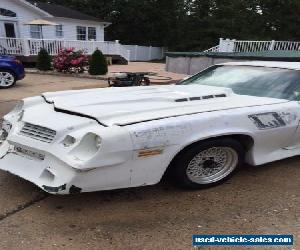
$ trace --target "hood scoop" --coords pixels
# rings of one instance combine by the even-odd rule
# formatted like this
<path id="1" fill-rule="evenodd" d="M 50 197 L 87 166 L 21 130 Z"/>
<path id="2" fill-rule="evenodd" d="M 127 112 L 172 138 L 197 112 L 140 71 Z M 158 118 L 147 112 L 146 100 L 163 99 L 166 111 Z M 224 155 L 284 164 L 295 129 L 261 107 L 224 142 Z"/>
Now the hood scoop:
<path id="1" fill-rule="evenodd" d="M 209 95 L 194 97 L 184 98 L 176 99 L 175 102 L 183 102 L 196 101 L 205 100 L 217 98 L 222 98 L 227 97 L 227 94 L 218 94 L 216 95 Z"/>

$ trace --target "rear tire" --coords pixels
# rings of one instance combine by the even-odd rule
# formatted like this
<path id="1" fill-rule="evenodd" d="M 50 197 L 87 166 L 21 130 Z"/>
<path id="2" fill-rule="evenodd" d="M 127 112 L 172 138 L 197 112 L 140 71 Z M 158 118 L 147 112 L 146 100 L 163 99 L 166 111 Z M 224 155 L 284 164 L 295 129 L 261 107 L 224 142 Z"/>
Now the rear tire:
<path id="1" fill-rule="evenodd" d="M 170 169 L 172 178 L 177 184 L 184 188 L 193 189 L 202 189 L 218 185 L 229 179 L 244 162 L 245 152 L 243 146 L 237 141 L 230 138 L 218 139 L 205 141 L 185 150 L 176 157 L 175 160 Z"/>
<path id="2" fill-rule="evenodd" d="M 4 70 L 0 69 L 0 89 L 5 89 L 10 88 L 14 86 L 16 82 L 16 77 L 14 73 L 12 71 L 8 70 Z"/>

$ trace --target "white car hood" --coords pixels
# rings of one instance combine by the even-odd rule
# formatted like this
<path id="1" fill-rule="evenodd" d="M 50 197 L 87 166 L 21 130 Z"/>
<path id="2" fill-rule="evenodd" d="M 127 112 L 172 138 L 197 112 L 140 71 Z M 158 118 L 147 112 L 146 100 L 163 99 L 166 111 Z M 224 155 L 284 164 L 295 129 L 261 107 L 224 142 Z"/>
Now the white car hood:
<path id="1" fill-rule="evenodd" d="M 53 104 L 57 111 L 67 111 L 75 114 L 87 116 L 96 119 L 101 123 L 107 126 L 116 125 L 125 125 L 158 119 L 197 113 L 207 112 L 253 106 L 267 105 L 279 103 L 287 101 L 283 100 L 269 98 L 248 96 L 242 96 L 234 94 L 231 89 L 199 85 L 170 85 L 166 86 L 137 87 L 119 88 L 93 89 L 74 91 L 68 91 L 42 94 L 46 101 Z"/>

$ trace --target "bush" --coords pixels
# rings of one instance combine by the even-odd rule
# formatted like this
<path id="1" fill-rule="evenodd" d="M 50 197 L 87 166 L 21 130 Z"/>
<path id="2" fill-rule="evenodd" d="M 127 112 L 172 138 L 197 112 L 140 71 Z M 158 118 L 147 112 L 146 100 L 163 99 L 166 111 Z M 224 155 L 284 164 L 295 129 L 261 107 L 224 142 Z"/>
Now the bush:
<path id="1" fill-rule="evenodd" d="M 37 62 L 37 69 L 41 70 L 42 71 L 46 71 L 51 70 L 51 57 L 47 51 L 46 49 L 42 48 L 39 53 L 38 55 Z"/>
<path id="2" fill-rule="evenodd" d="M 105 57 L 101 51 L 97 49 L 92 55 L 90 62 L 89 73 L 91 75 L 103 75 L 107 74 L 108 70 L 108 67 L 107 62 Z"/>
<path id="3" fill-rule="evenodd" d="M 59 72 L 68 73 L 83 73 L 86 66 L 88 66 L 88 58 L 85 52 L 86 51 L 81 50 L 75 51 L 75 49 L 74 48 L 71 48 L 67 49 L 62 49 L 57 56 L 54 57 L 53 64 L 54 68 Z"/>

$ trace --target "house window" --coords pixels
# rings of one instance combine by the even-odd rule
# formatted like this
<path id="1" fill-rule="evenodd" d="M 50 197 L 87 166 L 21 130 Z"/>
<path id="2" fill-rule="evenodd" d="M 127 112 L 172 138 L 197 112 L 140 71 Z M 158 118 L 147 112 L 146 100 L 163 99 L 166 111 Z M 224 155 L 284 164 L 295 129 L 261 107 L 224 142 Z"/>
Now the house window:
<path id="1" fill-rule="evenodd" d="M 8 17 L 16 17 L 17 16 L 16 13 L 6 9 L 2 8 L 0 8 L 0 15 Z"/>
<path id="2" fill-rule="evenodd" d="M 60 38 L 64 36 L 63 31 L 63 25 L 57 25 L 56 28 L 56 37 Z"/>
<path id="3" fill-rule="evenodd" d="M 88 40 L 96 40 L 97 38 L 96 28 L 94 27 L 88 27 Z"/>
<path id="4" fill-rule="evenodd" d="M 81 26 L 77 26 L 77 40 L 88 40 L 86 39 L 87 37 L 87 31 L 86 27 Z"/>
<path id="5" fill-rule="evenodd" d="M 41 39 L 42 37 L 42 30 L 41 26 L 37 25 L 30 25 L 30 30 L 31 38 L 37 39 Z"/>

